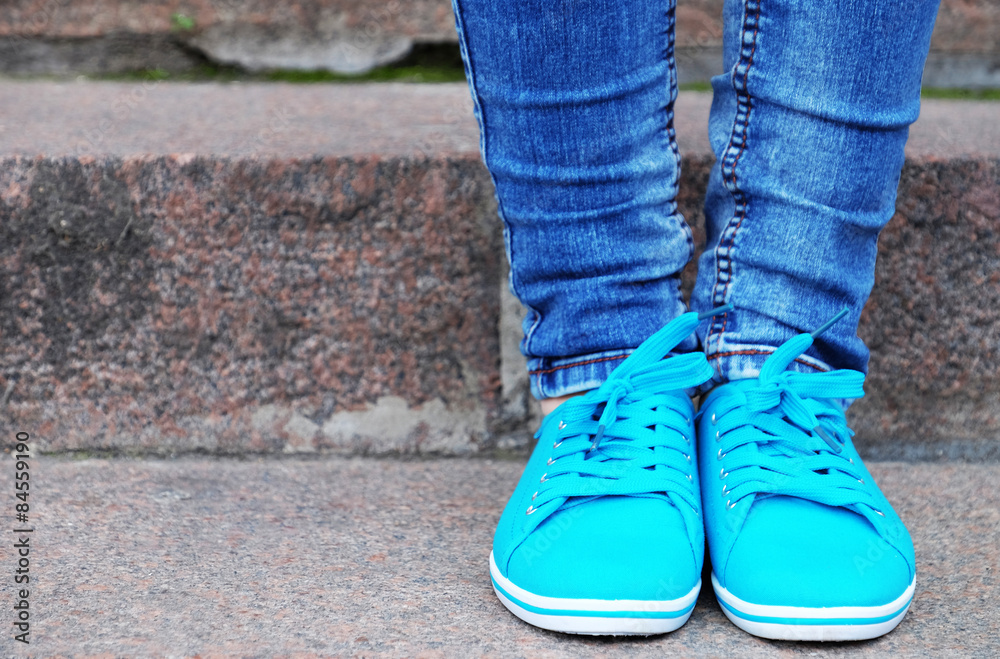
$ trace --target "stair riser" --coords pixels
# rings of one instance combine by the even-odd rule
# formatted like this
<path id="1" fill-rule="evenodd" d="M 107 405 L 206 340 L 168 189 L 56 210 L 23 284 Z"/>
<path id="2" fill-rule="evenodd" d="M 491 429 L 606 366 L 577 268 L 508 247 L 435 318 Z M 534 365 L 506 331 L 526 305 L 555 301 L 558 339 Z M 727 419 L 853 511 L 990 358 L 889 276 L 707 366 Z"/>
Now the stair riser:
<path id="1" fill-rule="evenodd" d="M 520 311 L 504 292 L 503 249 L 490 181 L 476 153 L 444 158 L 211 159 L 182 157 L 50 159 L 5 158 L 0 166 L 0 333 L 0 391 L 8 391 L 5 423 L 34 431 L 48 450 L 95 449 L 153 452 L 204 450 L 229 453 L 326 450 L 355 454 L 435 453 L 462 454 L 526 446 L 533 420 L 518 343 Z M 854 425 L 868 453 L 893 458 L 989 451 L 1000 434 L 1000 231 L 1000 160 L 910 160 L 902 176 L 897 215 L 882 235 L 876 283 L 860 332 L 873 351 L 866 397 L 852 408 Z M 680 206 L 703 242 L 701 200 L 711 158 L 685 157 Z M 693 266 L 688 266 L 686 288 L 693 284 Z"/>

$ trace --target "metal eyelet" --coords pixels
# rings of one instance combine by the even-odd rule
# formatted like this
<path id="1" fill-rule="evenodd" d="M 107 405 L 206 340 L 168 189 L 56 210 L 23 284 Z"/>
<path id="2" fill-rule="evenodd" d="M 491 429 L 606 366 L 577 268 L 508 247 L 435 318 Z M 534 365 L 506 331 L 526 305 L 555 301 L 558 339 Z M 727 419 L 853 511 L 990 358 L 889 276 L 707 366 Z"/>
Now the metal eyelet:
<path id="1" fill-rule="evenodd" d="M 849 458 L 849 461 L 853 466 L 854 462 L 852 458 Z"/>
<path id="2" fill-rule="evenodd" d="M 883 517 L 885 517 L 885 515 L 882 511 L 878 510 L 875 510 L 875 512 L 879 515 Z"/>
<path id="3" fill-rule="evenodd" d="M 560 447 L 563 442 L 561 441 L 553 443 L 553 449 L 556 449 Z"/>
<path id="4" fill-rule="evenodd" d="M 550 457 L 547 462 L 547 466 L 550 466 L 554 464 L 556 460 Z"/>
<path id="5" fill-rule="evenodd" d="M 539 493 L 537 490 L 532 496 L 531 499 L 532 501 L 535 500 Z"/>
<path id="6" fill-rule="evenodd" d="M 720 448 L 717 453 L 717 460 L 721 460 L 729 453 L 723 453 Z"/>
<path id="7" fill-rule="evenodd" d="M 711 417 L 711 423 L 715 426 L 717 422 L 717 418 L 715 413 L 713 413 Z"/>
<path id="8" fill-rule="evenodd" d="M 690 462 L 691 462 L 691 456 L 687 454 L 683 454 L 687 461 Z"/>
<path id="9" fill-rule="evenodd" d="M 725 479 L 729 474 L 730 473 L 725 471 L 724 467 L 720 469 L 720 473 L 719 476 L 720 480 Z"/>
<path id="10" fill-rule="evenodd" d="M 858 479 L 858 482 L 861 484 L 865 484 L 865 481 L 862 479 Z"/>
<path id="11" fill-rule="evenodd" d="M 546 476 L 547 476 L 547 472 L 545 473 L 544 473 L 540 479 L 540 483 L 543 483 L 547 481 Z"/>
<path id="12" fill-rule="evenodd" d="M 566 426 L 565 422 L 561 420 L 558 425 L 558 429 L 561 430 L 566 428 Z"/>
<path id="13" fill-rule="evenodd" d="M 718 431 L 716 431 L 715 436 L 715 441 L 718 442 L 721 440 L 720 432 Z"/>
<path id="14" fill-rule="evenodd" d="M 726 508 L 730 510 L 735 507 L 736 504 L 731 503 L 731 500 L 727 500 L 726 505 L 728 507 Z"/>
<path id="15" fill-rule="evenodd" d="M 728 490 L 727 491 L 727 487 L 724 483 L 723 485 L 721 495 L 724 496 L 725 496 L 732 491 Z"/>
<path id="16" fill-rule="evenodd" d="M 526 512 L 526 515 L 530 515 L 538 509 L 533 506 L 532 504 L 531 506 L 529 506 Z"/>
<path id="17" fill-rule="evenodd" d="M 688 482 L 693 482 L 693 478 L 692 474 L 688 474 L 687 477 L 687 479 L 690 481 Z"/>

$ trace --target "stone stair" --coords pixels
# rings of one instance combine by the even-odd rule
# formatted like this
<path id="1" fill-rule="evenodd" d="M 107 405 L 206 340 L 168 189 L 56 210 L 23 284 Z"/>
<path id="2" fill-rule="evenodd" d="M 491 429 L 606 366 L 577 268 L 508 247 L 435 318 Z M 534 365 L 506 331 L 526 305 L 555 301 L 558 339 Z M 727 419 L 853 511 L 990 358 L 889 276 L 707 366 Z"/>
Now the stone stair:
<path id="1" fill-rule="evenodd" d="M 505 289 L 500 228 L 465 85 L 350 85 L 184 84 L 153 81 L 128 83 L 0 82 L 0 430 L 31 428 L 45 451 L 100 451 L 144 455 L 201 452 L 216 454 L 334 453 L 344 455 L 479 455 L 527 449 L 534 420 L 517 345 L 519 310 Z M 860 331 L 873 350 L 867 397 L 851 408 L 860 447 L 867 456 L 886 459 L 995 458 L 1000 454 L 1000 142 L 997 103 L 928 100 L 912 133 L 895 217 L 882 236 L 876 286 Z M 684 163 L 680 206 L 702 241 L 701 197 L 712 158 L 705 135 L 709 95 L 686 91 L 677 102 L 678 130 Z"/>
<path id="2" fill-rule="evenodd" d="M 675 634 L 640 640 L 571 637 L 543 632 L 514 619 L 492 594 L 487 569 L 490 539 L 504 502 L 517 481 L 537 421 L 518 347 L 521 310 L 506 288 L 500 227 L 466 85 L 185 84 L 151 78 L 125 82 L 0 80 L 0 438 L 0 491 L 14 490 L 11 440 L 18 431 L 31 433 L 32 645 L 0 636 L 3 656 L 630 656 L 740 656 L 979 657 L 997 655 L 1000 498 L 990 484 L 1000 473 L 1000 103 L 927 100 L 911 134 L 895 217 L 882 236 L 875 289 L 860 331 L 873 350 L 867 396 L 851 409 L 860 451 L 914 536 L 919 576 L 914 604 L 897 631 L 873 642 L 836 645 L 773 643 L 749 637 L 727 622 L 706 586 L 690 622 Z M 7 51 L 63 53 L 34 71 L 77 74 L 81 62 L 170 69 L 161 58 L 173 51 L 179 69 L 211 60 L 187 39 L 247 22 L 268 34 L 334 25 L 345 0 L 278 7 L 262 0 L 118 1 L 14 0 L 0 4 L 0 69 L 10 72 Z M 703 242 L 701 199 L 712 158 L 706 136 L 709 95 L 684 91 L 676 108 L 683 163 L 680 207 Z M 379 28 L 417 43 L 451 30 L 446 4 L 386 3 L 395 18 Z M 715 2 L 681 4 L 691 22 Z M 195 30 L 176 25 L 181 11 L 196 17 Z M 15 594 L 9 586 L 0 595 L 8 612 Z M 690 50 L 711 60 L 713 45 Z"/>
<path id="3" fill-rule="evenodd" d="M 291 4 L 255 0 L 6 0 L 0 7 L 0 73 L 26 75 L 116 74 L 147 69 L 181 72 L 212 66 L 236 66 L 251 71 L 274 69 L 328 70 L 351 74 L 399 61 L 416 47 L 439 44 L 458 51 L 450 0 L 392 0 L 380 4 L 356 0 L 300 0 Z M 942 0 L 924 80 L 927 86 L 953 88 L 1000 88 L 1000 5 L 993 0 Z M 705 82 L 721 68 L 721 0 L 677 0 L 677 58 L 681 83 Z"/>
<path id="4" fill-rule="evenodd" d="M 0 642 L 3 656 L 504 657 L 757 657 L 970 658 L 996 657 L 1000 635 L 1000 579 L 1000 493 L 985 485 L 1000 477 L 1000 464 L 869 462 L 869 468 L 908 526 L 916 547 L 917 583 L 913 605 L 896 631 L 874 641 L 838 644 L 771 642 L 749 636 L 727 621 L 716 602 L 706 572 L 699 601 L 689 622 L 675 633 L 649 638 L 600 638 L 544 632 L 519 621 L 504 608 L 492 591 L 487 565 L 493 530 L 523 465 L 511 460 L 380 460 L 359 458 L 234 460 L 188 457 L 176 460 L 80 460 L 45 458 L 32 462 L 33 553 L 31 557 L 33 631 L 29 647 L 10 641 L 9 621 Z M 13 460 L 0 458 L 0 488 L 12 490 Z M 882 550 L 875 546 L 858 560 L 861 566 L 878 561 Z M 13 605 L 13 587 L 0 590 L 6 608 Z"/>

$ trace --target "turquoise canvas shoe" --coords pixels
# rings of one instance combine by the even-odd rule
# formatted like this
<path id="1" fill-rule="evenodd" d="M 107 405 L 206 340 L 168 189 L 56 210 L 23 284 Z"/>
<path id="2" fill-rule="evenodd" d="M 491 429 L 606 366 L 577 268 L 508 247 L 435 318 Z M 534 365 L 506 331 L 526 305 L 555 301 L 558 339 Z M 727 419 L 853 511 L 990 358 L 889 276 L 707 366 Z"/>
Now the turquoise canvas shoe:
<path id="1" fill-rule="evenodd" d="M 693 406 L 686 391 L 709 380 L 713 372 L 702 353 L 668 356 L 670 352 L 696 329 L 700 316 L 692 312 L 680 316 L 641 345 L 612 374 L 600 388 L 568 400 L 545 418 L 536 436 L 538 442 L 522 476 L 501 517 L 489 559 L 493 587 L 501 602 L 520 619 L 544 629 L 580 634 L 658 634 L 678 629 L 690 616 L 699 593 L 704 552 L 704 536 L 694 445 Z"/>
<path id="2" fill-rule="evenodd" d="M 835 400 L 863 397 L 863 373 L 844 370 L 822 373 L 798 373 L 784 370 L 812 344 L 816 332 L 797 336 L 780 347 L 767 359 L 758 378 L 734 381 L 716 388 L 704 400 L 698 418 L 699 455 L 706 528 L 715 594 L 725 615 L 741 629 L 767 639 L 837 641 L 871 639 L 891 631 L 904 618 L 915 589 L 915 558 L 911 537 L 857 454 L 841 407 Z"/>

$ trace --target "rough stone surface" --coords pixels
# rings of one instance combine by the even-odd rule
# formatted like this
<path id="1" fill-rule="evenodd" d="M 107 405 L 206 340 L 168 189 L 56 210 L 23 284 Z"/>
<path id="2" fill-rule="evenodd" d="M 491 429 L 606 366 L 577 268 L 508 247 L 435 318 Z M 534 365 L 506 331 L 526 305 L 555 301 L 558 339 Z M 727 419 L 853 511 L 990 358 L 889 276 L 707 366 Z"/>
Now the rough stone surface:
<path id="1" fill-rule="evenodd" d="M 726 620 L 707 585 L 688 624 L 672 634 L 644 639 L 602 639 L 549 633 L 522 623 L 505 610 L 491 590 L 487 564 L 494 527 L 524 463 L 516 461 L 450 460 L 405 462 L 356 459 L 309 461 L 299 459 L 251 461 L 193 460 L 166 461 L 36 460 L 31 465 L 31 587 L 32 633 L 30 648 L 16 647 L 9 634 L 12 581 L 5 578 L 0 588 L 5 624 L 0 650 L 5 656 L 28 649 L 36 656 L 207 656 L 568 657 L 591 656 L 666 657 L 991 657 L 1000 652 L 1000 580 L 1000 498 L 996 489 L 982 486 L 1000 477 L 998 465 L 876 463 L 868 465 L 911 531 L 916 549 L 918 577 L 915 600 L 906 618 L 892 634 L 869 642 L 830 644 L 773 643 L 746 635 Z M 13 461 L 0 459 L 0 489 L 12 490 Z"/>
<path id="2" fill-rule="evenodd" d="M 504 289 L 503 250 L 489 179 L 479 160 L 477 132 L 465 85 L 316 86 L 6 83 L 0 90 L 0 428 L 21 424 L 39 431 L 46 450 L 105 448 L 126 451 L 463 453 L 526 448 L 534 421 L 519 352 L 519 311 Z M 995 104 L 928 101 L 911 135 L 896 216 L 883 234 L 876 286 L 860 332 L 874 350 L 866 396 L 851 412 L 866 455 L 914 458 L 998 456 L 999 443 L 1000 247 L 1000 133 Z M 710 96 L 685 92 L 679 98 L 677 127 L 684 161 L 680 206 L 703 243 L 701 199 L 712 160 L 704 130 Z M 685 271 L 689 291 L 695 271 Z"/>
<path id="3" fill-rule="evenodd" d="M 7 0 L 0 8 L 0 72 L 23 74 L 115 73 L 153 68 L 182 72 L 205 63 L 234 64 L 252 70 L 274 68 L 325 69 L 346 73 L 359 73 L 404 57 L 417 43 L 457 44 L 450 0 L 394 0 L 375 4 L 361 0 L 303 0 L 293 3 L 275 3 L 262 0 L 52 0 Z M 990 0 L 943 0 L 936 24 L 925 80 L 928 86 L 1000 87 L 1000 5 Z M 722 70 L 722 0 L 679 0 L 677 8 L 677 61 L 681 83 L 705 81 Z M 174 17 L 179 14 L 193 22 L 193 28 L 181 27 Z"/>
<path id="4" fill-rule="evenodd" d="M 990 53 L 994 55 L 1000 53 L 1000 4 L 992 0 L 942 0 L 932 36 L 932 50 L 937 51 L 961 53 Z"/>
<path id="5" fill-rule="evenodd" d="M 0 70 L 9 73 L 110 73 L 150 68 L 185 70 L 209 60 L 216 63 L 241 65 L 252 70 L 263 68 L 326 69 L 347 73 L 358 73 L 405 56 L 416 43 L 457 41 L 450 3 L 445 0 L 395 0 L 374 4 L 360 0 L 314 0 L 292 3 L 276 3 L 263 0 L 202 0 L 161 2 L 152 0 L 9 0 L 0 7 L 0 51 Z M 187 19 L 182 22 L 176 20 L 177 14 Z"/>
<path id="6" fill-rule="evenodd" d="M 84 74 L 114 74 L 155 69 L 172 72 L 187 71 L 205 63 L 203 57 L 188 48 L 178 39 L 168 34 L 147 34 L 115 33 L 94 38 L 31 37 L 16 35 L 0 36 L 0 74 L 30 76 L 68 76 Z"/>
<path id="7" fill-rule="evenodd" d="M 450 2 L 439 0 L 391 0 L 377 5 L 361 0 L 304 0 L 279 4 L 265 0 L 6 0 L 0 8 L 0 35 L 68 37 L 92 37 L 121 32 L 144 34 L 167 33 L 184 30 L 173 17 L 182 15 L 192 20 L 196 29 L 223 24 L 241 23 L 313 30 L 318 33 L 341 26 L 371 33 L 377 30 L 420 38 L 455 36 Z"/>
<path id="8" fill-rule="evenodd" d="M 265 26 L 241 24 L 220 24 L 208 28 L 189 38 L 186 42 L 198 49 L 211 61 L 223 64 L 239 66 L 251 71 L 263 71 L 277 69 L 307 70 L 326 70 L 349 74 L 358 74 L 400 60 L 412 50 L 413 39 L 402 35 L 385 35 L 378 39 L 366 37 L 365 32 L 341 34 L 320 34 L 298 29 L 275 30 L 274 26 Z"/>
<path id="9" fill-rule="evenodd" d="M 475 144 L 475 126 L 446 135 L 434 131 L 454 123 L 447 106 L 434 101 L 421 113 L 421 88 L 384 87 L 360 102 L 353 87 L 317 97 L 306 88 L 181 87 L 120 85 L 77 86 L 8 85 L 3 96 L 6 145 L 0 181 L 2 383 L 7 418 L 40 429 L 50 450 L 96 447 L 145 451 L 204 450 L 221 452 L 291 450 L 470 452 L 486 440 L 499 411 L 498 285 L 502 249 L 492 214 L 489 180 L 474 151 L 451 149 L 449 139 Z M 390 437 L 356 432 L 358 416 L 369 404 L 382 411 L 413 408 Z M 383 123 L 397 125 L 404 97 L 415 130 L 381 128 Z M 396 111 L 373 111 L 395 88 Z M 24 147 L 24 134 L 57 137 Z M 37 104 L 22 117 L 11 107 L 27 100 Z M 86 99 L 59 94 L 75 89 L 93 95 Z M 282 107 L 297 115 L 283 120 Z"/>
<path id="10" fill-rule="evenodd" d="M 1000 157 L 989 161 L 970 160 L 912 162 L 903 172 L 897 214 L 881 235 L 875 289 L 862 318 L 860 334 L 872 351 L 867 395 L 854 409 L 853 422 L 867 434 L 889 439 L 921 436 L 945 443 L 951 438 L 993 438 L 985 448 L 994 456 L 1000 453 L 1000 320 L 1000 183 Z M 885 455 L 903 456 L 907 447 L 886 441 Z M 949 449 L 938 447 L 947 456 Z"/>
<path id="11" fill-rule="evenodd" d="M 277 35 L 282 27 L 309 30 L 317 34 L 341 28 L 355 29 L 367 34 L 381 32 L 425 40 L 455 40 L 451 3 L 447 0 L 393 0 L 376 7 L 361 0 L 306 0 L 278 5 L 263 0 L 95 0 L 7 0 L 0 9 L 0 36 L 91 37 L 127 32 L 142 34 L 169 33 L 179 31 L 173 16 L 180 13 L 193 20 L 197 30 L 221 25 L 244 24 L 275 27 Z M 1000 49 L 1000 33 L 995 29 L 1000 17 L 1000 7 L 990 0 L 942 0 L 931 47 L 936 50 L 964 52 L 994 52 Z M 721 19 L 723 0 L 677 0 L 677 44 L 678 48 L 719 47 L 722 40 Z"/>
<path id="12" fill-rule="evenodd" d="M 1000 53 L 957 53 L 932 51 L 929 55 L 923 73 L 923 84 L 927 87 L 980 90 L 1000 88 Z"/>
<path id="13" fill-rule="evenodd" d="M 47 438 L 47 450 L 96 447 L 150 450 L 271 451 L 285 446 L 288 418 L 296 413 L 323 427 L 302 440 L 321 448 L 367 452 L 428 450 L 471 451 L 486 438 L 487 418 L 497 412 L 499 236 L 486 218 L 487 180 L 474 158 L 437 159 L 319 158 L 308 160 L 229 160 L 192 157 L 67 160 L 8 158 L 0 166 L 0 222 L 2 387 L 12 387 L 6 411 Z M 346 415 L 386 396 L 404 397 L 400 405 L 418 407 L 410 424 L 372 445 L 373 431 L 360 435 Z M 258 406 L 278 406 L 272 425 L 252 422 Z"/>

